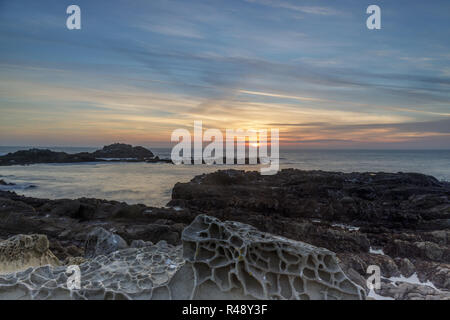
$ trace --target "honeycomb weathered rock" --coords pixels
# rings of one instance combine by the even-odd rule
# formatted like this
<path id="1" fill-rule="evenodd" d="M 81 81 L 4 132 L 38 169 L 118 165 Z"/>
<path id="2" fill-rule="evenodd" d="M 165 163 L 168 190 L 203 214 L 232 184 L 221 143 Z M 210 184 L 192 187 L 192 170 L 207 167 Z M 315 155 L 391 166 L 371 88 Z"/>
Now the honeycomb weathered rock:
<path id="1" fill-rule="evenodd" d="M 33 266 L 39 266 L 48 265 L 57 266 L 61 264 L 55 255 L 49 250 L 49 241 L 45 235 L 18 235 L 11 237 L 6 240 L 0 241 L 0 274 L 2 274 L 26 269 Z"/>
<path id="2" fill-rule="evenodd" d="M 181 246 L 175 247 L 160 241 L 157 245 L 140 248 L 131 248 L 120 250 L 106 255 L 101 255 L 79 265 L 80 275 L 80 289 L 70 290 L 68 286 L 68 278 L 74 274 L 67 266 L 55 267 L 47 266 L 32 268 L 23 271 L 0 276 L 0 299 L 123 299 L 171 299 L 170 291 L 167 285 L 168 281 L 183 263 Z"/>
<path id="3" fill-rule="evenodd" d="M 183 246 L 174 247 L 162 241 L 156 245 L 148 244 L 141 246 L 119 250 L 105 255 L 99 255 L 79 265 L 80 277 L 80 288 L 71 290 L 68 285 L 70 266 L 42 266 L 0 276 L 0 299 L 364 299 L 365 292 L 347 278 L 338 265 L 333 252 L 300 242 L 260 232 L 251 226 L 235 222 L 222 222 L 209 216 L 199 215 L 182 233 Z"/>
<path id="4" fill-rule="evenodd" d="M 232 221 L 222 222 L 215 218 L 200 214 L 183 232 L 183 253 L 186 263 L 178 273 L 183 273 L 184 282 L 191 278 L 193 283 L 188 286 L 183 285 L 191 291 L 183 298 L 198 299 L 212 299 L 216 298 L 227 299 L 362 299 L 366 296 L 364 290 L 348 279 L 339 266 L 333 253 L 325 249 L 312 246 L 308 244 L 261 232 L 248 225 Z M 175 285 L 177 274 L 171 282 Z M 181 290 L 176 290 L 179 296 Z"/>

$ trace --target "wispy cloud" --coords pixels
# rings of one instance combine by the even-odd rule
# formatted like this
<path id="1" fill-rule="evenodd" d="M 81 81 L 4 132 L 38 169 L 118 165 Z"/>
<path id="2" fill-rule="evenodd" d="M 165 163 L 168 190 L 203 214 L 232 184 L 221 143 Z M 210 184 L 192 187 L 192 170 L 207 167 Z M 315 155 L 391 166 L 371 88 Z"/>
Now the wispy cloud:
<path id="1" fill-rule="evenodd" d="M 252 3 L 279 8 L 290 10 L 297 12 L 306 14 L 321 15 L 327 16 L 340 14 L 341 12 L 331 7 L 317 6 L 303 6 L 292 3 L 291 2 L 274 0 L 245 0 Z"/>
<path id="2" fill-rule="evenodd" d="M 190 25 L 174 24 L 161 25 L 157 25 L 151 23 L 147 24 L 143 24 L 136 26 L 144 30 L 164 35 L 169 36 L 178 37 L 182 37 L 196 39 L 200 39 L 204 38 L 203 34 L 194 27 Z"/>

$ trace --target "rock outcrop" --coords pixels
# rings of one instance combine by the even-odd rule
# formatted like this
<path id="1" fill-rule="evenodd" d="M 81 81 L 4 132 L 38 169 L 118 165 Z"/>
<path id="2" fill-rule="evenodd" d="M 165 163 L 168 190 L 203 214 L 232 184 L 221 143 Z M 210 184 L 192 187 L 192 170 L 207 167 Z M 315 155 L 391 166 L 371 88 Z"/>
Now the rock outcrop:
<path id="1" fill-rule="evenodd" d="M 162 160 L 154 156 L 154 154 L 149 150 L 140 146 L 133 146 L 126 144 L 116 143 L 105 147 L 92 153 L 84 152 L 72 154 L 69 154 L 65 152 L 55 152 L 48 149 L 37 149 L 21 150 L 13 153 L 9 153 L 3 156 L 0 156 L 0 166 L 15 165 L 21 165 L 43 163 L 76 163 L 87 162 L 110 161 L 140 161 L 157 162 L 162 161 L 167 162 L 170 160 Z"/>
<path id="2" fill-rule="evenodd" d="M 10 183 L 6 182 L 2 179 L 0 179 L 0 186 L 11 186 L 15 185 L 14 183 Z"/>
<path id="3" fill-rule="evenodd" d="M 340 269 L 333 253 L 325 249 L 263 233 L 250 226 L 234 222 L 221 222 L 214 218 L 201 215 L 183 232 L 183 245 L 174 247 L 162 241 L 155 245 L 149 244 L 135 248 L 120 249 L 106 255 L 100 254 L 78 266 L 79 284 L 73 287 L 69 277 L 75 269 L 71 266 L 65 267 L 42 266 L 0 276 L 0 299 L 256 299 L 363 299 L 365 295 L 364 290 L 350 281 Z"/>
<path id="4" fill-rule="evenodd" d="M 186 260 L 186 264 L 178 272 L 170 284 L 175 287 L 181 287 L 185 290 L 174 290 L 174 294 L 183 299 L 259 299 L 268 300 L 272 299 L 319 300 L 364 299 L 365 294 L 364 290 L 348 279 L 346 275 L 341 270 L 333 253 L 325 249 L 312 246 L 308 244 L 261 232 L 251 226 L 236 222 L 221 222 L 215 218 L 203 215 L 199 215 L 183 232 L 182 238 L 183 246 L 183 256 Z"/>
<path id="5" fill-rule="evenodd" d="M 402 276 L 406 278 L 416 274 L 418 279 L 415 284 L 421 288 L 433 285 L 440 291 L 440 296 L 447 295 L 450 288 L 450 229 L 446 225 L 450 212 L 450 185 L 425 175 L 404 173 L 341 173 L 317 171 L 284 170 L 274 176 L 262 176 L 258 173 L 229 170 L 196 177 L 190 182 L 176 185 L 168 208 L 157 208 L 89 198 L 50 200 L 20 196 L 12 192 L 0 191 L 0 238 L 4 239 L 17 234 L 45 234 L 50 241 L 50 250 L 62 261 L 81 261 L 78 257 L 84 257 L 85 240 L 90 232 L 99 226 L 119 236 L 134 248 L 140 248 L 163 240 L 174 246 L 181 244 L 182 232 L 199 215 L 205 214 L 226 221 L 235 221 L 250 225 L 264 232 L 321 247 L 336 253 L 338 263 L 350 280 L 366 289 L 367 268 L 371 265 L 379 265 L 385 284 L 394 283 L 390 279 Z M 407 300 L 413 296 L 396 292 L 396 297 Z M 414 290 L 415 296 L 429 289 Z"/>
<path id="6" fill-rule="evenodd" d="M 343 267 L 352 280 L 363 285 L 368 265 L 380 265 L 383 277 L 402 276 L 408 277 L 416 271 L 421 282 L 431 281 L 438 289 L 449 290 L 450 266 L 450 184 L 425 175 L 413 173 L 345 173 L 286 169 L 273 176 L 263 176 L 257 173 L 232 170 L 219 171 L 195 177 L 191 182 L 175 184 L 169 205 L 181 207 L 188 211 L 213 215 L 221 219 L 238 221 L 250 224 L 261 230 L 326 248 L 336 253 Z M 409 298 L 408 294 L 400 297 Z"/>
<path id="7" fill-rule="evenodd" d="M 92 162 L 97 160 L 92 154 L 86 152 L 74 154 L 68 154 L 64 152 L 56 152 L 46 149 L 35 149 L 22 150 L 2 156 L 0 156 L 0 165 L 22 165 L 26 164 L 47 163 L 69 163 L 88 162 Z"/>
<path id="8" fill-rule="evenodd" d="M 184 262 L 181 256 L 181 246 L 173 247 L 162 242 L 154 246 L 148 246 L 141 248 L 131 248 L 118 251 L 105 255 L 98 256 L 79 265 L 78 269 L 68 266 L 53 267 L 47 266 L 32 268 L 19 272 L 0 276 L 0 299 L 11 299 L 35 300 L 52 299 L 56 300 L 79 299 L 88 299 L 92 300 L 105 299 L 148 299 L 169 298 L 167 286 L 168 281 Z M 77 269 L 80 281 L 78 284 L 70 281 L 69 277 L 76 276 Z"/>
<path id="9" fill-rule="evenodd" d="M 92 154 L 97 158 L 130 158 L 144 160 L 153 158 L 154 154 L 149 150 L 143 147 L 139 146 L 134 147 L 131 145 L 120 143 L 115 143 L 110 145 L 102 147 L 104 148 L 96 151 Z"/>
<path id="10" fill-rule="evenodd" d="M 57 266 L 61 264 L 49 249 L 49 241 L 45 235 L 16 235 L 0 242 L 0 274 L 8 273 L 26 269 L 32 267 L 47 265 Z"/>

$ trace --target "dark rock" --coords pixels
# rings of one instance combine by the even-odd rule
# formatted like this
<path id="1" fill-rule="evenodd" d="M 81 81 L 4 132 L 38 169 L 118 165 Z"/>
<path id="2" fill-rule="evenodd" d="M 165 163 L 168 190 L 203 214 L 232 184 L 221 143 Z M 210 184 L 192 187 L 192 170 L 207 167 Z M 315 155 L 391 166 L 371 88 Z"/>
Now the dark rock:
<path id="1" fill-rule="evenodd" d="M 85 162 L 106 161 L 102 158 L 125 159 L 129 161 L 145 161 L 154 159 L 153 153 L 148 149 L 138 146 L 133 147 L 133 146 L 125 144 L 116 143 L 105 147 L 92 153 L 83 152 L 74 154 L 70 154 L 63 152 L 56 152 L 46 149 L 36 149 L 22 150 L 2 156 L 0 156 L 0 166 L 13 165 L 20 165 L 40 163 L 74 163 Z"/>
<path id="2" fill-rule="evenodd" d="M 227 208 L 238 208 L 257 214 L 271 215 L 276 213 L 289 218 L 312 218 L 337 222 L 346 222 L 357 221 L 360 226 L 380 227 L 391 229 L 409 228 L 427 230 L 441 230 L 445 228 L 441 220 L 450 218 L 450 188 L 432 177 L 413 173 L 351 173 L 347 174 L 317 171 L 304 171 L 292 169 L 285 169 L 272 176 L 262 176 L 257 173 L 232 170 L 225 170 L 196 177 L 189 183 L 177 183 L 172 192 L 172 201 L 167 205 L 179 205 L 206 213 Z"/>
<path id="3" fill-rule="evenodd" d="M 413 275 L 416 271 L 414 266 L 408 258 L 396 258 L 395 261 L 402 275 L 408 278 Z"/>
<path id="4" fill-rule="evenodd" d="M 16 184 L 13 183 L 8 183 L 1 179 L 0 180 L 0 186 L 12 186 Z"/>
<path id="5" fill-rule="evenodd" d="M 119 143 L 115 143 L 110 145 L 102 147 L 104 148 L 96 151 L 92 154 L 97 158 L 133 158 L 141 160 L 149 159 L 154 157 L 154 154 L 149 150 L 143 147 L 139 146 L 134 147 L 131 145 Z"/>

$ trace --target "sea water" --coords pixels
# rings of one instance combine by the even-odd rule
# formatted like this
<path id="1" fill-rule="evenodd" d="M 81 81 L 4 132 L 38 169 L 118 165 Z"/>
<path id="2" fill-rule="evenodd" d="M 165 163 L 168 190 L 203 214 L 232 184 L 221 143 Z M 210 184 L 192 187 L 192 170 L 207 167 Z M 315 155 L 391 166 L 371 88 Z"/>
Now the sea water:
<path id="1" fill-rule="evenodd" d="M 173 186 L 178 182 L 189 182 L 194 176 L 215 171 L 219 169 L 260 170 L 258 165 L 182 165 L 178 166 L 166 163 L 139 163 L 125 162 L 103 163 L 96 163 L 68 164 L 40 164 L 21 166 L 20 165 L 0 167 L 0 178 L 8 182 L 13 182 L 17 186 L 0 186 L 4 190 L 12 190 L 20 194 L 34 197 L 51 199 L 88 197 L 112 200 L 123 201 L 131 204 L 140 203 L 155 206 L 165 206 L 170 199 Z M 348 172 L 417 172 L 431 175 L 440 180 L 450 181 L 450 150 L 295 150 L 280 150 L 280 168 L 296 168 L 306 170 L 318 170 Z M 99 148 L 60 148 L 50 147 L 51 150 L 72 153 L 86 151 L 91 152 Z M 170 158 L 170 148 L 150 148 L 154 153 L 162 158 Z M 0 147 L 0 155 L 22 149 L 30 149 L 27 147 Z"/>

